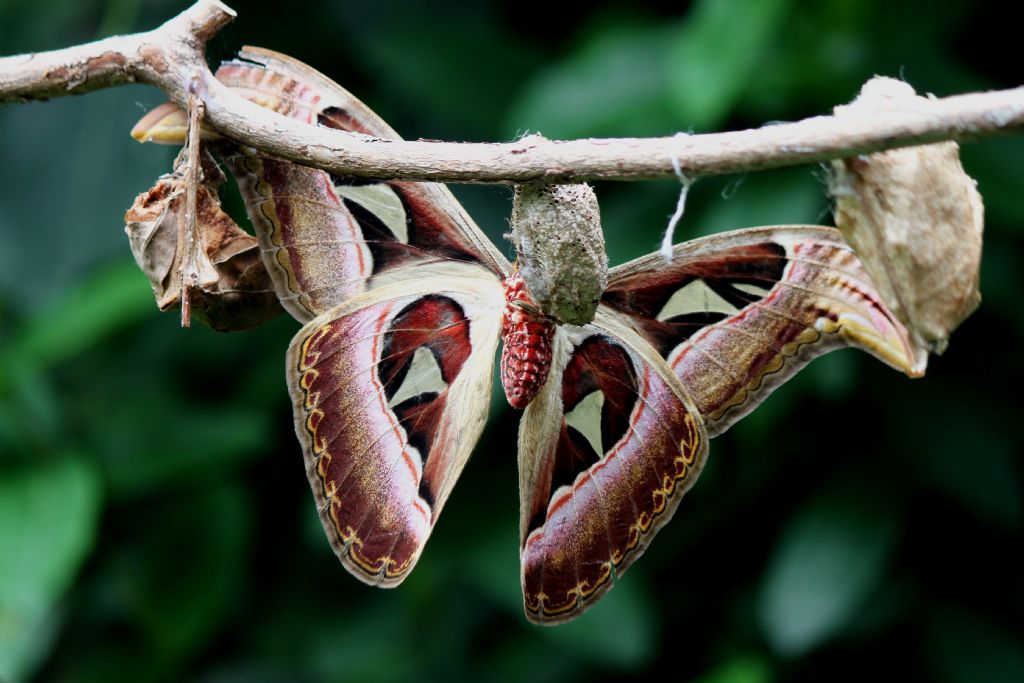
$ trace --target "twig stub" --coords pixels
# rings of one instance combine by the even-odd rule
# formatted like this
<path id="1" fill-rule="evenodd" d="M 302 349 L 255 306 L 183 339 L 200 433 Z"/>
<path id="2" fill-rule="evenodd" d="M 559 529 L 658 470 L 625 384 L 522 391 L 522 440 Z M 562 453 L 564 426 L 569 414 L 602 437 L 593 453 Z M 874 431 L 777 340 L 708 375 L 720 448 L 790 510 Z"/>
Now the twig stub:
<path id="1" fill-rule="evenodd" d="M 198 188 L 202 180 L 202 171 L 200 157 L 201 129 L 204 107 L 202 99 L 194 90 L 189 97 L 189 119 L 186 168 L 184 173 L 185 183 L 185 210 L 180 219 L 179 228 L 179 246 L 184 256 L 181 262 L 181 321 L 183 327 L 190 327 L 191 304 L 190 291 L 199 284 L 196 249 L 199 242 L 197 234 L 197 200 Z"/>

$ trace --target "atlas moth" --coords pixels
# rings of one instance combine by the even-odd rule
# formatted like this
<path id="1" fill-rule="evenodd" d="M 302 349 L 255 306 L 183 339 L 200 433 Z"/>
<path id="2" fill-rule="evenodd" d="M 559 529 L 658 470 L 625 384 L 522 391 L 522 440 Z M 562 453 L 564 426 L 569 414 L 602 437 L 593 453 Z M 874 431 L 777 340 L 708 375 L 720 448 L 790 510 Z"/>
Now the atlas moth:
<path id="1" fill-rule="evenodd" d="M 566 323 L 539 309 L 517 268 L 487 239 L 443 184 L 348 179 L 274 158 L 210 134 L 210 145 L 236 177 L 281 304 L 303 325 L 287 351 L 287 382 L 308 477 L 326 534 L 341 563 L 361 581 L 381 587 L 396 587 L 412 570 L 485 425 L 497 347 L 505 339 L 505 352 L 535 354 L 515 365 L 505 386 L 512 404 L 525 405 L 519 431 L 521 578 L 526 616 L 536 623 L 559 623 L 575 618 L 601 597 L 639 556 L 671 516 L 705 464 L 709 438 L 723 432 L 815 356 L 846 345 L 860 348 L 913 377 L 923 374 L 926 358 L 879 297 L 858 260 L 834 228 L 781 225 L 728 232 L 676 245 L 670 262 L 655 253 L 609 270 L 588 321 Z M 359 100 L 313 69 L 285 55 L 250 47 L 219 68 L 216 77 L 241 95 L 282 115 L 309 123 L 385 139 L 399 136 Z M 184 116 L 169 104 L 149 113 L 132 132 L 137 139 L 181 143 Z M 516 396 L 527 370 L 537 375 L 524 396 Z"/>

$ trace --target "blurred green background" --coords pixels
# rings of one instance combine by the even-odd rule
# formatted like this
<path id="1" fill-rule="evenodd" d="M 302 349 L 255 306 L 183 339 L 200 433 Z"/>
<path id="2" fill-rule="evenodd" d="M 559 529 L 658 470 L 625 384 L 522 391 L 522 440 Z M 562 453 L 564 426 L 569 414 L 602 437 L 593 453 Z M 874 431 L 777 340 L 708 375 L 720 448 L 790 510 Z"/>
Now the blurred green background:
<path id="1" fill-rule="evenodd" d="M 0 108 L 0 681 L 74 681 L 599 680 L 671 672 L 672 679 L 720 683 L 862 679 L 866 676 L 947 682 L 1024 680 L 1024 605 L 1022 435 L 1016 387 L 1022 383 L 1024 136 L 965 145 L 964 166 L 976 178 L 987 207 L 981 306 L 922 380 L 911 381 L 863 355 L 847 350 L 819 360 L 713 445 L 706 473 L 644 557 L 599 605 L 569 626 L 542 630 L 522 616 L 518 582 L 516 416 L 497 395 L 488 428 L 413 575 L 396 591 L 367 589 L 338 566 L 319 525 L 295 440 L 283 375 L 284 350 L 298 325 L 282 317 L 252 332 L 227 335 L 178 327 L 177 314 L 158 314 L 147 281 L 130 260 L 122 213 L 170 164 L 174 150 L 133 143 L 127 130 L 162 94 L 136 86 L 44 103 Z M 232 3 L 241 16 L 209 46 L 214 63 L 248 42 L 292 54 L 346 85 L 407 137 L 492 141 L 535 130 L 556 138 L 728 130 L 820 114 L 852 97 L 873 73 L 904 77 L 920 91 L 940 95 L 1020 85 L 1019 30 L 996 2 L 794 1 L 705 0 L 687 5 L 598 2 L 575 14 L 558 14 L 550 2 L 292 2 Z M 677 238 L 760 224 L 830 221 L 820 167 L 698 181 Z M 168 0 L 0 0 L 0 55 L 46 49 L 155 26 L 185 6 Z M 653 250 L 675 202 L 679 184 L 666 181 L 598 186 L 612 264 Z M 508 187 L 454 188 L 495 241 L 507 228 Z"/>

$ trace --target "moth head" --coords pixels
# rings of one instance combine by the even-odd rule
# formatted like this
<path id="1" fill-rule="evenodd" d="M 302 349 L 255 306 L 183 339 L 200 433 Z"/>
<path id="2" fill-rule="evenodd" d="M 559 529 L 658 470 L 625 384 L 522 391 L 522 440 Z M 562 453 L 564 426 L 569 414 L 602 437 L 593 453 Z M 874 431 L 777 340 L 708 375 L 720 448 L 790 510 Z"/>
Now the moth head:
<path id="1" fill-rule="evenodd" d="M 511 238 L 516 250 L 518 265 L 528 291 L 544 315 L 560 322 L 577 325 L 588 324 L 593 318 L 600 298 L 606 288 L 608 267 L 597 199 L 593 189 L 586 184 L 556 184 L 530 183 L 516 186 L 511 218 Z"/>

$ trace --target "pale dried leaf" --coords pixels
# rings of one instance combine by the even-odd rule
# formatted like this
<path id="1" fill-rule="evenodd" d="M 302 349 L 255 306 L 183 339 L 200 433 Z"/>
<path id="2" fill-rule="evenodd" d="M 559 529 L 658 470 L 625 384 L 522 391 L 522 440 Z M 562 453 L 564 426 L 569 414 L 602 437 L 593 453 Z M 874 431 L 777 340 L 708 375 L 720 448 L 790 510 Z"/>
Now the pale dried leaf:
<path id="1" fill-rule="evenodd" d="M 836 202 L 835 212 L 836 224 L 859 256 L 886 303 L 910 331 L 918 346 L 939 354 L 946 348 L 949 335 L 981 302 L 978 288 L 983 226 L 983 204 L 974 182 L 960 165 L 958 145 L 952 141 L 930 145 L 898 149 L 833 162 L 832 192 Z M 903 109 L 925 99 L 917 96 L 909 85 L 892 79 L 876 78 L 867 83 L 855 103 L 835 109 L 837 115 L 851 117 L 895 107 Z"/>

